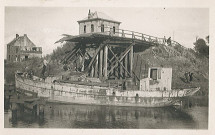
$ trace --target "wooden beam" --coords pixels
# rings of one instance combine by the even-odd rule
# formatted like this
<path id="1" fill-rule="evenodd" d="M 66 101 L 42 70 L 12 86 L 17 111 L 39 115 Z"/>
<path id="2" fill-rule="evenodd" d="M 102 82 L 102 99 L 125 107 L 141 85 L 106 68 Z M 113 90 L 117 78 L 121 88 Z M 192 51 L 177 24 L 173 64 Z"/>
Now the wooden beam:
<path id="1" fill-rule="evenodd" d="M 103 50 L 101 48 L 99 56 L 99 77 L 102 78 L 103 74 L 102 72 L 103 68 Z"/>
<path id="2" fill-rule="evenodd" d="M 109 46 L 114 47 L 127 48 L 127 46 L 123 45 L 110 44 L 109 45 Z"/>
<path id="3" fill-rule="evenodd" d="M 68 61 L 74 57 L 75 55 L 76 57 L 76 55 L 80 50 L 80 48 L 79 48 L 75 50 L 70 53 L 70 55 L 69 55 L 64 59 L 61 61 Z"/>
<path id="4" fill-rule="evenodd" d="M 98 54 L 96 55 L 95 66 L 95 75 L 93 76 L 98 77 Z"/>
<path id="5" fill-rule="evenodd" d="M 88 69 L 91 69 L 91 67 L 95 61 L 97 55 L 101 49 L 104 49 L 102 48 L 106 45 L 105 44 L 101 44 L 103 45 L 100 45 L 98 49 L 96 50 L 95 54 L 90 62 L 88 66 L 85 70 L 84 72 L 86 73 L 90 70 Z"/>
<path id="6" fill-rule="evenodd" d="M 61 61 L 61 62 L 66 61 L 68 60 L 66 59 L 70 59 L 69 58 L 74 56 L 75 52 L 76 52 L 80 49 L 78 45 L 76 45 L 69 54 L 64 57 Z"/>
<path id="7" fill-rule="evenodd" d="M 112 62 L 115 57 L 113 56 L 109 61 L 110 63 L 114 63 Z M 118 56 L 116 54 L 113 55 Z"/>
<path id="8" fill-rule="evenodd" d="M 114 65 L 114 69 L 118 64 L 119 63 L 125 70 L 125 67 L 121 64 L 120 60 L 121 62 L 121 60 L 117 58 L 114 54 L 114 53 L 108 45 L 107 46 L 112 54 L 113 54 L 117 61 L 118 62 Z M 131 76 L 130 72 L 129 72 L 126 70 L 127 73 Z M 113 67 L 112 66 L 112 68 L 113 68 Z M 109 70 L 109 72 L 110 72 L 110 71 Z"/>
<path id="9" fill-rule="evenodd" d="M 141 60 L 140 69 L 140 74 L 139 79 L 141 79 L 142 75 L 142 59 L 139 60 Z"/>
<path id="10" fill-rule="evenodd" d="M 123 79 L 124 78 L 123 73 L 124 69 L 123 69 L 122 65 L 125 66 L 123 60 L 124 58 L 120 61 L 121 63 L 119 66 L 120 79 Z M 121 50 L 123 49 L 121 48 L 120 48 Z"/>
<path id="11" fill-rule="evenodd" d="M 123 44 L 120 46 L 125 46 L 125 44 L 129 44 L 128 45 L 132 43 L 131 41 L 118 41 L 114 40 L 116 41 L 111 41 L 108 43 L 113 44 Z"/>
<path id="12" fill-rule="evenodd" d="M 88 52 L 86 50 L 86 53 L 91 60 L 92 58 Z"/>
<path id="13" fill-rule="evenodd" d="M 131 78 L 133 76 L 132 71 L 133 73 L 133 46 L 131 46 L 129 56 L 129 60 L 130 68 Z"/>
<path id="14" fill-rule="evenodd" d="M 107 77 L 107 63 L 108 51 L 108 47 L 107 46 L 109 45 L 105 45 L 104 48 L 104 78 L 106 81 Z"/>
<path id="15" fill-rule="evenodd" d="M 122 79 L 123 79 L 123 69 L 122 64 L 123 66 L 123 62 L 122 60 L 120 65 L 119 63 L 119 73 L 121 77 L 119 78 Z"/>
<path id="16" fill-rule="evenodd" d="M 123 54 L 119 56 L 119 61 L 122 61 L 125 56 L 127 55 L 130 50 L 131 46 L 133 46 L 133 44 L 132 44 L 123 52 L 125 53 L 121 53 Z M 114 53 L 113 54 L 113 55 L 116 59 L 115 63 L 116 62 L 114 65 L 114 61 L 111 65 L 111 68 L 108 73 L 108 75 L 111 71 L 112 73 L 112 70 L 118 65 L 116 64 L 118 59 Z M 112 52 L 113 52 L 113 51 L 112 50 Z"/>
<path id="17" fill-rule="evenodd" d="M 94 77 L 94 65 L 91 66 L 91 71 L 90 76 L 93 77 Z"/>
<path id="18" fill-rule="evenodd" d="M 131 49 L 126 48 L 129 50 L 127 51 L 128 50 L 123 51 L 125 52 L 120 59 L 117 58 L 114 54 L 114 53 L 111 48 L 107 45 L 107 47 L 108 47 L 110 51 L 116 59 L 118 63 L 116 63 L 113 67 L 112 65 L 111 70 L 108 71 L 108 75 L 111 71 L 112 70 L 118 65 L 119 62 L 120 64 L 123 68 L 128 74 L 128 75 L 132 77 L 133 75 L 131 74 L 134 74 L 137 79 L 139 80 L 138 76 L 136 76 L 135 72 L 133 72 L 133 66 L 131 67 L 130 65 L 130 72 L 127 70 L 125 68 L 121 63 L 122 60 L 129 51 Z M 132 47 L 131 52 L 132 50 L 132 56 L 133 56 L 133 44 L 131 45 Z M 132 60 L 130 60 L 130 63 L 132 61 L 133 64 L 133 58 L 134 57 L 131 57 L 130 55 L 130 57 Z"/>
<path id="19" fill-rule="evenodd" d="M 124 59 L 125 65 L 125 70 L 129 70 L 128 69 L 128 55 L 126 55 Z M 128 72 L 124 71 L 124 74 L 125 78 L 126 78 L 128 74 L 126 73 Z"/>

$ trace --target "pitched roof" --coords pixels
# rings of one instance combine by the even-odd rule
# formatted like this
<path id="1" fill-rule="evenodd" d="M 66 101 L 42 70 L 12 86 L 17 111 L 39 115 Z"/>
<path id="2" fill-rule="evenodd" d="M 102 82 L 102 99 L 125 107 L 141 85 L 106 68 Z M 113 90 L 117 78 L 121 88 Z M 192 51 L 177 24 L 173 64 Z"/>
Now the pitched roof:
<path id="1" fill-rule="evenodd" d="M 28 35 L 23 35 L 25 36 L 20 36 L 15 38 L 10 42 L 6 45 L 15 46 L 25 46 L 24 41 L 25 39 L 26 41 L 26 46 L 33 47 L 37 46 L 26 36 Z"/>
<path id="2" fill-rule="evenodd" d="M 89 20 L 100 19 L 109 21 L 118 23 L 122 23 L 118 21 L 116 21 L 104 13 L 95 11 L 94 13 L 90 12 L 92 13 L 89 13 L 88 17 L 87 17 L 83 19 L 78 21 L 79 22 L 88 21 Z"/>

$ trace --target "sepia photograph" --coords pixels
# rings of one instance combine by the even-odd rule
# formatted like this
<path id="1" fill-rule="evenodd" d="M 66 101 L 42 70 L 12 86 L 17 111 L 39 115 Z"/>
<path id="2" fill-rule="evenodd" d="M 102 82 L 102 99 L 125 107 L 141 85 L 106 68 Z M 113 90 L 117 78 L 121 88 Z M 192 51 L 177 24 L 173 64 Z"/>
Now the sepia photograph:
<path id="1" fill-rule="evenodd" d="M 210 44 L 209 23 L 209 8 L 187 7 L 76 7 L 10 6 L 4 6 L 4 13 L 4 102 L 4 124 L 4 128 L 25 128 L 90 129 L 183 129 L 208 130 L 209 126 L 209 48 Z"/>

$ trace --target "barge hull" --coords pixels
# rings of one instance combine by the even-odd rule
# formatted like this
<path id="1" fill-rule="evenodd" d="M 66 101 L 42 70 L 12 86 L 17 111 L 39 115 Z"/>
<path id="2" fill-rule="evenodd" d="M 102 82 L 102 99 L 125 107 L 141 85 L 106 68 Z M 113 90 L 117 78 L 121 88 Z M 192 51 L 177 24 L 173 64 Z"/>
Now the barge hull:
<path id="1" fill-rule="evenodd" d="M 97 105 L 120 106 L 124 106 L 147 107 L 161 107 L 170 106 L 176 103 L 181 97 L 190 96 L 200 89 L 199 88 L 187 89 L 180 90 L 162 91 L 141 91 L 137 90 L 121 91 L 108 87 L 79 85 L 75 84 L 63 83 L 49 83 L 42 81 L 38 81 L 28 79 L 23 77 L 19 75 L 16 75 L 16 86 L 17 90 L 25 90 L 37 93 L 39 97 L 46 97 L 48 102 L 53 102 L 71 104 L 82 104 Z"/>

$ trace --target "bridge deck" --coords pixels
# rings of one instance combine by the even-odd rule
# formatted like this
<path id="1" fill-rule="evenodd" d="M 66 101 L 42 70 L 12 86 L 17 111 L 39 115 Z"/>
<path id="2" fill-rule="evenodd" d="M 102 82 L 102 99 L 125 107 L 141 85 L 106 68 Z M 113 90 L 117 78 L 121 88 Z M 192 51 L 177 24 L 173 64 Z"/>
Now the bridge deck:
<path id="1" fill-rule="evenodd" d="M 119 29 L 114 30 L 114 32 L 112 28 L 106 28 L 106 31 L 102 32 L 100 32 L 88 33 L 75 36 L 69 35 L 64 35 L 65 37 L 56 42 L 70 41 L 72 42 L 87 43 L 92 44 L 97 42 L 101 42 L 108 39 L 110 40 L 110 42 L 120 45 L 121 44 L 122 46 L 126 44 L 126 43 L 130 44 L 131 42 L 135 42 L 135 46 L 151 46 L 161 44 L 167 44 L 164 42 L 166 42 L 164 38 L 161 38 L 152 36 L 137 32 L 127 30 Z M 169 44 L 170 44 L 173 46 L 177 45 L 181 46 L 179 43 L 173 40 L 171 40 Z"/>

